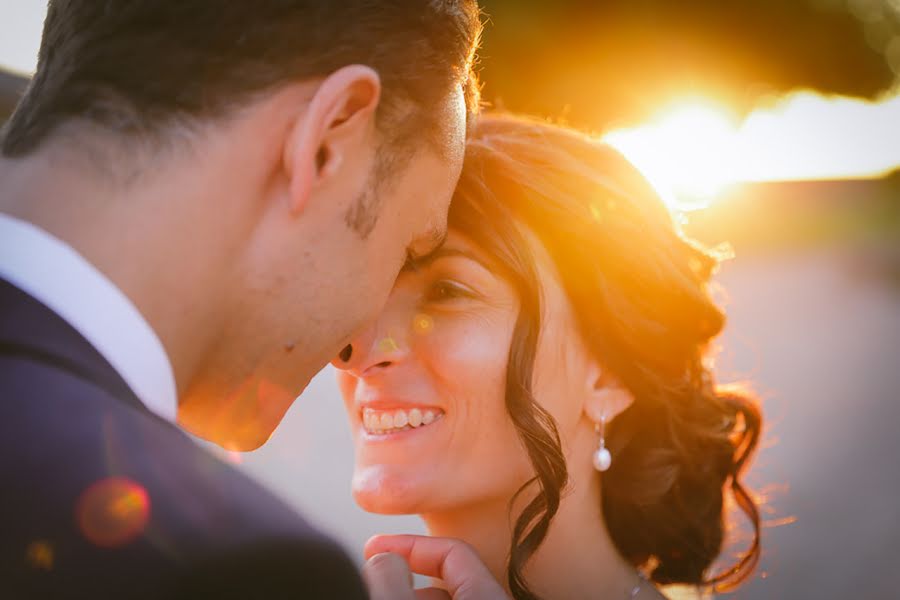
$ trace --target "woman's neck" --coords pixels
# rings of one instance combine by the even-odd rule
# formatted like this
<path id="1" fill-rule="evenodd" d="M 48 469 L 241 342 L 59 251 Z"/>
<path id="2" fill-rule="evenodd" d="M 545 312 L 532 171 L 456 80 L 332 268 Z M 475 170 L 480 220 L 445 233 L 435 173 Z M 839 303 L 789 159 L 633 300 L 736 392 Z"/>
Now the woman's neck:
<path id="1" fill-rule="evenodd" d="M 599 489 L 594 476 L 587 485 L 570 484 L 545 539 L 528 563 L 523 575 L 530 588 L 540 597 L 566 599 L 593 598 L 628 599 L 631 591 L 639 581 L 635 569 L 619 556 L 602 520 Z M 499 500 L 453 510 L 422 515 L 431 535 L 462 539 L 474 547 L 497 580 L 507 586 L 507 564 L 514 518 L 510 517 L 507 501 Z M 653 598 L 643 588 L 639 598 Z M 519 507 L 513 514 L 518 515 Z"/>
<path id="2" fill-rule="evenodd" d="M 441 537 L 450 537 L 463 540 L 475 548 L 484 563 L 499 582 L 506 585 L 506 566 L 511 528 L 507 504 L 500 499 L 495 502 L 490 502 L 421 515 L 430 535 Z"/>

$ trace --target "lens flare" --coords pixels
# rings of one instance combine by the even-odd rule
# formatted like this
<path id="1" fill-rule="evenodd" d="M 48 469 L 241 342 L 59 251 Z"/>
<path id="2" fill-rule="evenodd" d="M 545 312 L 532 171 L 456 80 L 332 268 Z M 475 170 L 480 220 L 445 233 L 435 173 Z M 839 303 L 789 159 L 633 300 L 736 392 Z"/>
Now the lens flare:
<path id="1" fill-rule="evenodd" d="M 387 353 L 394 352 L 399 348 L 395 340 L 391 336 L 387 336 L 378 341 L 378 348 L 380 352 Z"/>
<path id="2" fill-rule="evenodd" d="M 83 535 L 93 544 L 103 547 L 116 547 L 128 543 L 143 532 L 149 519 L 150 509 L 149 497 L 145 489 L 139 484 L 129 479 L 121 477 L 114 477 L 99 481 L 84 491 L 79 499 L 76 509 L 76 520 Z"/>
<path id="3" fill-rule="evenodd" d="M 54 553 L 53 546 L 48 542 L 44 540 L 36 540 L 29 544 L 26 550 L 26 561 L 34 568 L 40 570 L 48 571 L 52 570 L 54 562 Z"/>
<path id="4" fill-rule="evenodd" d="M 416 333 L 423 335 L 430 333 L 434 326 L 433 318 L 427 314 L 419 313 L 413 318 L 413 328 Z"/>

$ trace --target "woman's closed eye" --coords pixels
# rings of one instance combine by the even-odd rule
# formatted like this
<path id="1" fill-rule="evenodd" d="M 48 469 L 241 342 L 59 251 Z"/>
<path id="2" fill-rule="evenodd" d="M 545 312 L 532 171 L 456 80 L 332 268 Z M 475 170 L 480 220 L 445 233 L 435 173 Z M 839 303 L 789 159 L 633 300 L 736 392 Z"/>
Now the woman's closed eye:
<path id="1" fill-rule="evenodd" d="M 472 298 L 476 297 L 475 292 L 466 286 L 458 282 L 446 279 L 442 279 L 429 284 L 424 295 L 424 301 L 434 303 L 447 303 L 466 298 Z"/>

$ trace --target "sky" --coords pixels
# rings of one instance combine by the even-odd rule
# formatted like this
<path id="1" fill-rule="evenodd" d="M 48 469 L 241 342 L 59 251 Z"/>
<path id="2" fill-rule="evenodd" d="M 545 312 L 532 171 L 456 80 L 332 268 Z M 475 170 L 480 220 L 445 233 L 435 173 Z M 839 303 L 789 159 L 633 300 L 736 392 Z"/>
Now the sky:
<path id="1" fill-rule="evenodd" d="M 34 70 L 43 21 L 46 11 L 46 2 L 42 0 L 0 0 L 0 66 L 23 73 L 30 73 Z"/>

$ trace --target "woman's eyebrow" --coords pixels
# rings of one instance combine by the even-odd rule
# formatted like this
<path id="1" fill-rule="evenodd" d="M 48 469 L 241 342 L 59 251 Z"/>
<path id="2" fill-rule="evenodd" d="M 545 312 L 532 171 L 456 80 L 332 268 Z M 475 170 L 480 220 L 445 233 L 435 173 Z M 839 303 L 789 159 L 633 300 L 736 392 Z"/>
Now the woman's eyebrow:
<path id="1" fill-rule="evenodd" d="M 403 268 L 404 271 L 415 271 L 422 268 L 430 266 L 439 259 L 451 257 L 462 257 L 475 262 L 485 269 L 489 271 L 491 270 L 484 260 L 472 253 L 465 250 L 452 248 L 441 247 L 425 256 L 411 259 L 407 261 Z"/>

